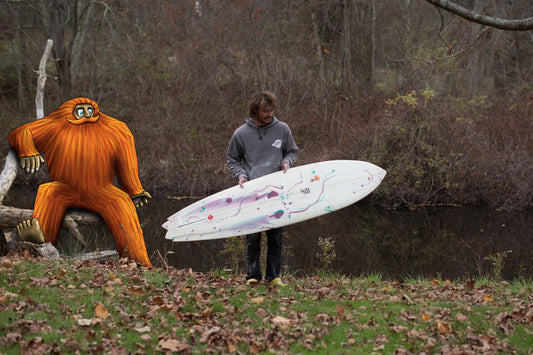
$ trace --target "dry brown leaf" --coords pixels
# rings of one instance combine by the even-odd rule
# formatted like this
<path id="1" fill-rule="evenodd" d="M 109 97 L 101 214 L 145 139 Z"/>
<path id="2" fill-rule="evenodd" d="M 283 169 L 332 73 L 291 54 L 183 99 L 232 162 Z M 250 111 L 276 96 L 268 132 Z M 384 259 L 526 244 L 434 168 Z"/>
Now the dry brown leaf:
<path id="1" fill-rule="evenodd" d="M 5 304 L 7 303 L 9 299 L 7 295 L 3 295 L 1 296 L 0 297 L 0 304 Z"/>
<path id="2" fill-rule="evenodd" d="M 142 286 L 139 286 L 131 285 L 127 290 L 128 293 L 134 296 L 140 297 L 143 293 L 144 295 L 144 290 Z"/>
<path id="3" fill-rule="evenodd" d="M 77 319 L 77 321 L 78 325 L 83 326 L 91 326 L 92 324 L 92 319 L 79 318 L 81 319 Z"/>
<path id="4" fill-rule="evenodd" d="M 260 308 L 256 311 L 256 315 L 260 317 L 261 318 L 265 318 L 267 315 L 267 313 L 265 309 L 264 308 Z"/>
<path id="5" fill-rule="evenodd" d="M 144 334 L 140 336 L 140 339 L 144 341 L 152 341 L 152 339 L 151 335 L 147 334 Z"/>
<path id="6" fill-rule="evenodd" d="M 429 314 L 425 313 L 423 313 L 422 317 L 422 321 L 427 322 L 431 320 L 432 318 Z"/>
<path id="7" fill-rule="evenodd" d="M 202 333 L 202 334 L 199 341 L 201 342 L 199 343 L 207 343 L 212 335 L 216 335 L 216 334 L 220 333 L 221 329 L 220 327 L 216 326 L 212 328 Z"/>
<path id="8" fill-rule="evenodd" d="M 402 300 L 404 300 L 408 303 L 406 304 L 411 304 L 409 305 L 416 303 L 406 294 L 402 294 Z"/>
<path id="9" fill-rule="evenodd" d="M 3 338 L 2 336 L 3 343 L 8 345 L 13 344 L 19 343 L 22 338 L 22 335 L 19 333 L 7 333 Z"/>
<path id="10" fill-rule="evenodd" d="M 0 298 L 0 304 L 4 304 L 8 303 L 10 299 L 15 299 L 17 296 L 17 294 L 12 293 L 8 291 L 3 291 L 3 295 Z"/>
<path id="11" fill-rule="evenodd" d="M 190 348 L 188 344 L 180 342 L 180 341 L 172 339 L 163 339 L 159 341 L 158 345 L 160 346 L 162 350 L 166 351 L 177 352 L 182 352 L 187 350 Z"/>
<path id="12" fill-rule="evenodd" d="M 155 296 L 153 297 L 153 301 L 156 305 L 160 306 L 164 304 L 164 302 L 163 297 L 159 296 Z"/>
<path id="13" fill-rule="evenodd" d="M 337 314 L 338 318 L 342 319 L 343 317 L 343 313 L 344 315 L 345 310 L 344 306 L 340 305 L 338 305 L 337 308 Z"/>
<path id="14" fill-rule="evenodd" d="M 410 329 L 405 326 L 396 324 L 391 324 L 389 327 L 390 330 L 395 333 L 407 333 L 409 330 Z"/>
<path id="15" fill-rule="evenodd" d="M 457 313 L 455 317 L 457 320 L 458 321 L 462 323 L 468 321 L 468 317 L 464 315 L 461 313 Z"/>
<path id="16" fill-rule="evenodd" d="M 11 259 L 7 258 L 2 258 L 1 261 L 1 266 L 4 268 L 11 268 L 13 265 L 13 263 Z"/>
<path id="17" fill-rule="evenodd" d="M 96 318 L 106 319 L 109 315 L 109 311 L 105 306 L 101 304 L 97 304 L 94 308 L 94 314 Z"/>
<path id="18" fill-rule="evenodd" d="M 233 343 L 228 343 L 227 348 L 228 353 L 236 352 L 238 349 L 237 345 Z"/>
<path id="19" fill-rule="evenodd" d="M 272 323 L 279 326 L 283 328 L 289 326 L 291 322 L 290 320 L 282 316 L 275 316 L 271 319 L 271 323 Z"/>
<path id="20" fill-rule="evenodd" d="M 465 285 L 465 289 L 469 290 L 473 290 L 475 286 L 475 280 L 471 280 L 467 281 Z"/>
<path id="21" fill-rule="evenodd" d="M 262 349 L 258 344 L 254 343 L 253 344 L 252 343 L 248 349 L 248 350 L 250 354 L 259 354 L 262 350 Z"/>
<path id="22" fill-rule="evenodd" d="M 431 281 L 431 285 L 434 286 L 440 286 L 440 282 L 438 280 L 432 279 Z"/>
<path id="23" fill-rule="evenodd" d="M 486 303 L 494 302 L 494 300 L 493 296 L 489 295 L 484 295 L 483 298 L 483 302 Z"/>
<path id="24" fill-rule="evenodd" d="M 204 309 L 200 315 L 200 318 L 207 318 L 211 316 L 213 312 L 211 308 L 208 308 Z"/>
<path id="25" fill-rule="evenodd" d="M 444 335 L 447 335 L 451 333 L 451 325 L 448 323 L 440 320 L 436 320 L 437 327 L 439 332 Z"/>
<path id="26" fill-rule="evenodd" d="M 265 297 L 255 297 L 257 298 L 253 298 L 250 300 L 252 303 L 259 304 L 263 303 L 266 299 Z"/>
<path id="27" fill-rule="evenodd" d="M 389 341 L 386 335 L 384 334 L 379 334 L 375 339 L 374 341 L 373 348 L 374 351 L 382 350 L 385 348 L 385 344 L 389 342 Z"/>

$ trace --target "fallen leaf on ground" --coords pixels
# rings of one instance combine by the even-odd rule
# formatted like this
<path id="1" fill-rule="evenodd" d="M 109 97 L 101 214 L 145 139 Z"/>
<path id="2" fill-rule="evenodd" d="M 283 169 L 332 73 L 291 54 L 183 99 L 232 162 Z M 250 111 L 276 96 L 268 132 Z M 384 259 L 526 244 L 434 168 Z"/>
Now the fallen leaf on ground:
<path id="1" fill-rule="evenodd" d="M 160 346 L 162 350 L 166 351 L 177 352 L 181 352 L 186 351 L 190 348 L 188 344 L 180 342 L 180 341 L 173 339 L 163 339 L 159 341 L 158 345 Z"/>
<path id="2" fill-rule="evenodd" d="M 468 317 L 464 315 L 461 313 L 457 313 L 455 317 L 458 321 L 463 323 L 464 322 L 468 321 Z"/>
<path id="3" fill-rule="evenodd" d="M 271 319 L 271 323 L 272 323 L 281 327 L 287 327 L 289 326 L 291 321 L 288 319 L 282 316 L 275 316 Z"/>
<path id="4" fill-rule="evenodd" d="M 106 319 L 109 315 L 109 311 L 106 307 L 101 304 L 97 304 L 94 309 L 94 314 L 96 318 Z"/>
<path id="5" fill-rule="evenodd" d="M 265 318 L 267 315 L 267 313 L 265 309 L 264 308 L 260 308 L 256 311 L 256 315 L 257 315 L 262 318 Z"/>
<path id="6" fill-rule="evenodd" d="M 483 298 L 483 302 L 486 303 L 494 302 L 494 300 L 493 296 L 489 295 L 484 295 Z"/>
<path id="7" fill-rule="evenodd" d="M 264 297 L 255 297 L 257 298 L 253 298 L 250 300 L 252 303 L 259 304 L 260 304 L 264 302 L 266 298 Z"/>
<path id="8" fill-rule="evenodd" d="M 144 295 L 144 290 L 143 287 L 139 286 L 138 286 L 131 285 L 127 290 L 128 293 L 134 296 L 141 296 L 143 293 Z"/>
<path id="9" fill-rule="evenodd" d="M 89 319 L 81 318 L 77 320 L 78 324 L 81 326 L 88 326 L 92 325 L 92 319 Z"/>
<path id="10" fill-rule="evenodd" d="M 451 332 L 451 326 L 449 323 L 439 320 L 436 321 L 438 330 L 441 334 L 446 335 L 450 334 Z"/>
<path id="11" fill-rule="evenodd" d="M 213 312 L 211 308 L 208 308 L 204 309 L 200 315 L 201 318 L 207 318 L 211 316 Z"/>

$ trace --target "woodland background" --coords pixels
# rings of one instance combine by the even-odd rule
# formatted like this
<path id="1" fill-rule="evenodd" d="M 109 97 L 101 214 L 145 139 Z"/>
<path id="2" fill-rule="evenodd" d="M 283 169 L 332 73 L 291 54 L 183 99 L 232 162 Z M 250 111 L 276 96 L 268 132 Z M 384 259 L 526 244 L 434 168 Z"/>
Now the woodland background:
<path id="1" fill-rule="evenodd" d="M 2 128 L 1 153 L 8 155 L 8 131 L 35 118 L 36 71 L 48 38 L 54 40 L 52 60 L 48 62 L 45 95 L 45 115 L 67 100 L 82 95 L 96 100 L 102 111 L 127 123 L 135 136 L 142 184 L 149 192 L 175 196 L 205 196 L 237 183 L 225 169 L 225 151 L 233 130 L 245 121 L 247 99 L 258 90 L 272 90 L 280 101 L 275 115 L 289 124 L 300 150 L 298 165 L 329 159 L 353 159 L 370 161 L 389 171 L 381 187 L 368 197 L 371 201 L 390 206 L 441 204 L 471 204 L 513 210 L 533 207 L 533 31 L 503 31 L 469 22 L 435 7 L 423 0 L 238 0 L 226 1 L 200 0 L 158 1 L 126 0 L 93 1 L 83 0 L 4 1 L 0 1 L 0 124 Z M 513 19 L 533 16 L 533 3 L 529 0 L 458 0 L 454 2 L 489 16 Z M 18 183 L 38 184 L 48 179 L 46 168 L 32 177 L 19 171 Z"/>

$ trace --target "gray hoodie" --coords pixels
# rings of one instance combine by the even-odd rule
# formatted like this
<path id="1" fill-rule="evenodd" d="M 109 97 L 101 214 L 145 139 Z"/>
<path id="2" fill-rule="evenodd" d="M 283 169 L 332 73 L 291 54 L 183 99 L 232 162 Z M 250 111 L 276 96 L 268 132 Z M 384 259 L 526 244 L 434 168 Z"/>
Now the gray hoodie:
<path id="1" fill-rule="evenodd" d="M 281 170 L 281 165 L 286 161 L 291 167 L 296 162 L 298 149 L 288 125 L 273 116 L 272 122 L 265 126 L 260 127 L 256 125 L 251 117 L 246 119 L 246 123 L 236 129 L 230 141 L 227 152 L 227 168 L 237 178 L 245 177 L 250 180 Z"/>

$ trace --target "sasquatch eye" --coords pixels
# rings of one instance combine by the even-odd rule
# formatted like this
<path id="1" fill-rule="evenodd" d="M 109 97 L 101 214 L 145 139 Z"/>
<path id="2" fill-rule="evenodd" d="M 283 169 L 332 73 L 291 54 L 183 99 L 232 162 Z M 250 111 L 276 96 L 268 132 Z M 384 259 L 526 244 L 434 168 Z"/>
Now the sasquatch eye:
<path id="1" fill-rule="evenodd" d="M 84 115 L 84 111 L 83 108 L 77 108 L 77 115 L 78 117 L 82 117 Z"/>
<path id="2" fill-rule="evenodd" d="M 89 116 L 92 116 L 93 114 L 93 109 L 92 107 L 88 107 L 87 110 Z"/>

